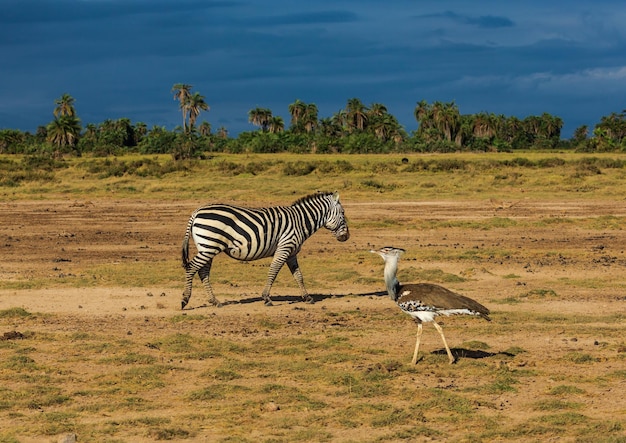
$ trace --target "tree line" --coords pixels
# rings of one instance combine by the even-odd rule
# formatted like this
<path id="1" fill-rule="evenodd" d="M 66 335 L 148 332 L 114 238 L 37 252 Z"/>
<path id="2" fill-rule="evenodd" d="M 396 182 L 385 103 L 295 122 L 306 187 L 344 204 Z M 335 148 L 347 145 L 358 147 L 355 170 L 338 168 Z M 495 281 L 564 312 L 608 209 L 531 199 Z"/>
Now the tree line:
<path id="1" fill-rule="evenodd" d="M 345 107 L 329 117 L 319 117 L 317 105 L 296 100 L 288 105 L 289 125 L 279 116 L 274 116 L 270 109 L 258 107 L 248 111 L 248 121 L 259 130 L 243 132 L 236 137 L 230 137 L 227 129 L 223 126 L 214 131 L 209 121 L 197 122 L 200 114 L 211 110 L 204 96 L 192 90 L 192 85 L 177 83 L 170 89 L 182 115 L 182 124 L 170 130 L 156 124 L 150 128 L 143 122 L 131 122 L 129 118 L 108 119 L 98 124 L 88 123 L 83 127 L 76 111 L 74 98 L 65 93 L 54 102 L 53 120 L 46 125 L 39 126 L 35 134 L 11 129 L 0 129 L 0 154 L 37 154 L 53 156 L 80 155 L 108 156 L 126 153 L 171 154 L 174 159 L 194 158 L 212 152 L 238 153 L 243 152 L 267 153 L 282 152 L 311 153 L 361 153 L 486 151 L 503 152 L 525 149 L 567 149 L 586 152 L 605 152 L 626 151 L 626 110 L 602 117 L 591 132 L 586 125 L 577 128 L 570 139 L 561 139 L 562 119 L 547 113 L 520 118 L 490 113 L 462 114 L 454 102 L 418 102 L 413 110 L 418 129 L 408 133 L 382 103 L 373 103 L 367 107 L 359 98 L 348 99 Z"/>

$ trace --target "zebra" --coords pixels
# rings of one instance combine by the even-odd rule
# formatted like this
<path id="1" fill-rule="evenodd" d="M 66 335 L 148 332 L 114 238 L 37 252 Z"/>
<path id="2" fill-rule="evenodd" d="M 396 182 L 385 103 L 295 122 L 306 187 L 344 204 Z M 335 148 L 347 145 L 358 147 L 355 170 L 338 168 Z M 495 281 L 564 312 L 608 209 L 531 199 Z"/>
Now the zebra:
<path id="1" fill-rule="evenodd" d="M 203 283 L 212 304 L 218 307 L 222 304 L 216 299 L 209 281 L 209 276 L 213 258 L 223 251 L 232 258 L 243 261 L 250 261 L 273 256 L 266 283 L 262 293 L 265 305 L 271 306 L 270 290 L 274 281 L 282 266 L 286 263 L 301 291 L 303 301 L 313 302 L 305 288 L 302 274 L 298 265 L 297 256 L 305 240 L 322 227 L 330 230 L 338 241 L 345 242 L 350 236 L 345 214 L 337 192 L 319 192 L 298 199 L 289 206 L 279 206 L 259 208 L 252 208 L 223 204 L 212 204 L 198 208 L 190 216 L 182 245 L 182 264 L 185 270 L 186 283 L 182 298 L 182 310 L 187 305 L 192 293 L 192 281 L 197 272 Z M 189 240 L 191 236 L 194 240 L 198 253 L 189 261 Z"/>

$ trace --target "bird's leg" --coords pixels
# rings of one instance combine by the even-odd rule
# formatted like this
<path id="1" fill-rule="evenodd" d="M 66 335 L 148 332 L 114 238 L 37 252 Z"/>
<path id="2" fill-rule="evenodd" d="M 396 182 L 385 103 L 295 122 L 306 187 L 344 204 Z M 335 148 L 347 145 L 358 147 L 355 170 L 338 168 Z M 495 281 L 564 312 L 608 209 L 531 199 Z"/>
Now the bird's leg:
<path id="1" fill-rule="evenodd" d="M 417 321 L 418 327 L 418 328 L 416 336 L 416 343 L 414 352 L 412 360 L 412 364 L 414 365 L 417 363 L 417 359 L 420 343 L 422 332 L 423 326 L 421 321 Z"/>
<path id="2" fill-rule="evenodd" d="M 440 325 L 434 321 L 433 322 L 434 326 L 440 334 L 445 347 L 448 355 L 450 364 L 454 364 L 455 360 L 454 356 L 453 356 L 445 338 L 443 331 Z"/>

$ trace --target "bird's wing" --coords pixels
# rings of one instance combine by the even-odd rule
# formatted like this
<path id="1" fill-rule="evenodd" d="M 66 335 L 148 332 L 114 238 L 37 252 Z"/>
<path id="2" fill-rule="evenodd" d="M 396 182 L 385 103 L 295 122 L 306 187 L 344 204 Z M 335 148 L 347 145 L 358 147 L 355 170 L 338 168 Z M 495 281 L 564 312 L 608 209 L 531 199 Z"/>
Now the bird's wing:
<path id="1" fill-rule="evenodd" d="M 401 296 L 398 302 L 406 302 L 410 300 L 418 300 L 422 306 L 435 308 L 438 310 L 466 310 L 477 313 L 488 320 L 489 309 L 474 300 L 470 298 L 454 292 L 444 287 L 438 285 L 427 283 L 416 283 L 418 284 L 402 285 L 399 293 Z"/>

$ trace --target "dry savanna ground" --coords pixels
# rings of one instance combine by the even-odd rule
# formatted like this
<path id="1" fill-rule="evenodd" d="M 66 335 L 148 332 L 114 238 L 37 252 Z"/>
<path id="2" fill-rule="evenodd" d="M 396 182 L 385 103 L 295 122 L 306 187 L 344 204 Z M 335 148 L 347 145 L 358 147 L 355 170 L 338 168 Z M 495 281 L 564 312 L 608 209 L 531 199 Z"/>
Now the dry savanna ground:
<path id="1" fill-rule="evenodd" d="M 350 188 L 340 192 L 353 234 L 346 243 L 338 243 L 323 229 L 306 242 L 299 258 L 305 281 L 316 302 L 304 305 L 287 270 L 282 271 L 273 288 L 274 307 L 265 307 L 260 299 L 269 261 L 242 263 L 220 256 L 215 261 L 211 276 L 218 299 L 228 302 L 221 308 L 211 307 L 197 277 L 188 310 L 179 310 L 184 276 L 179 261 L 180 245 L 189 213 L 206 200 L 172 197 L 52 195 L 2 199 L 0 208 L 0 442 L 46 442 L 73 435 L 80 441 L 120 442 L 179 441 L 242 442 L 529 441 L 626 442 L 626 206 L 623 198 L 561 198 L 557 196 L 510 193 L 509 200 L 482 195 L 406 200 Z M 417 326 L 383 293 L 382 260 L 368 249 L 388 245 L 403 247 L 407 251 L 400 263 L 400 281 L 432 281 L 475 299 L 492 310 L 492 322 L 466 316 L 440 320 L 458 363 L 450 366 L 439 336 L 432 325 L 425 325 L 418 365 L 410 365 Z M 286 204 L 293 200 L 280 197 L 273 202 Z"/>

